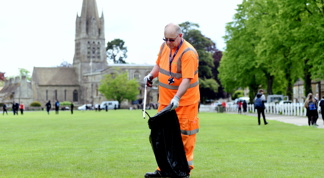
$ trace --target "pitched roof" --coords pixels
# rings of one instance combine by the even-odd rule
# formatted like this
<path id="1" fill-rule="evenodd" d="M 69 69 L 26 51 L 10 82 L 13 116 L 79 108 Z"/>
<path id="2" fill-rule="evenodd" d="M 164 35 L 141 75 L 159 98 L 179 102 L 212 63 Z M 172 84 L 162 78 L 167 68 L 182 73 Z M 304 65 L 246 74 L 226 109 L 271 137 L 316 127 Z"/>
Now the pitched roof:
<path id="1" fill-rule="evenodd" d="M 77 76 L 74 68 L 60 67 L 34 67 L 33 74 L 33 80 L 39 85 L 71 85 L 76 86 L 74 85 L 79 85 L 77 78 Z"/>

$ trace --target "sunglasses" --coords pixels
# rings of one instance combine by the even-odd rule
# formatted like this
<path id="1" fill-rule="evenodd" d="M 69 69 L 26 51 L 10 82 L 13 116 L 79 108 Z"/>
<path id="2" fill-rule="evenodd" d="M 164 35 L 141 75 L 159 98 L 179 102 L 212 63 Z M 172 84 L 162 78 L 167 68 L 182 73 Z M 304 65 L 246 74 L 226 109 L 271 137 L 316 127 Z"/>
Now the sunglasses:
<path id="1" fill-rule="evenodd" d="M 162 39 L 166 42 L 170 41 L 168 42 L 174 42 L 177 38 L 179 36 L 178 34 L 176 38 L 164 38 Z"/>

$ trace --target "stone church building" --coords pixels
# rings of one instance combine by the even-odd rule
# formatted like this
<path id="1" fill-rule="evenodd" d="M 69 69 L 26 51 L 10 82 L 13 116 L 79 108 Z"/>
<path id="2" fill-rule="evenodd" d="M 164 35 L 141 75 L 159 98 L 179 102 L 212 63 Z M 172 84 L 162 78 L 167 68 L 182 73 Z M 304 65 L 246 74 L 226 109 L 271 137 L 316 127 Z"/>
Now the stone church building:
<path id="1" fill-rule="evenodd" d="M 110 99 L 103 96 L 98 90 L 100 82 L 104 75 L 109 74 L 114 74 L 120 72 L 128 72 L 129 79 L 136 79 L 140 84 L 138 99 L 143 99 L 144 87 L 143 79 L 151 70 L 154 65 L 124 64 L 116 64 L 108 65 L 106 57 L 106 46 L 104 26 L 104 19 L 103 12 L 100 18 L 95 0 L 83 0 L 81 15 L 77 15 L 76 21 L 75 42 L 75 47 L 73 63 L 73 67 L 34 67 L 31 80 L 29 83 L 25 77 L 7 80 L 4 86 L 0 93 L 0 102 L 4 103 L 22 102 L 27 106 L 34 101 L 38 101 L 44 104 L 50 99 L 53 104 L 56 100 L 61 101 L 72 101 L 75 105 L 90 104 L 99 104 L 103 101 Z M 148 90 L 148 103 L 152 102 L 157 103 L 157 89 L 149 89 Z M 127 108 L 132 102 L 128 101 L 121 105 Z"/>

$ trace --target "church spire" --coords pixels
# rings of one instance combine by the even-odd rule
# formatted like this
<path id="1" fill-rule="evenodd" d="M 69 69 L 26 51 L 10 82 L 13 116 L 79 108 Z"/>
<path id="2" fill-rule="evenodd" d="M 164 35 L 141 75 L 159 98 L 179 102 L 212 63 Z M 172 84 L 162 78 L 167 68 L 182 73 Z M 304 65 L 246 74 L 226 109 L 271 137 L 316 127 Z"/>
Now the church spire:
<path id="1" fill-rule="evenodd" d="M 98 7 L 97 9 L 97 7 L 96 0 L 83 0 L 81 15 L 80 17 L 77 17 L 77 24 L 79 20 L 80 22 L 76 25 L 80 25 L 80 29 L 79 33 L 76 34 L 76 37 L 83 37 L 88 36 L 95 37 L 99 36 L 104 37 L 104 33 L 103 20 L 103 12 L 102 15 L 99 19 Z"/>
<path id="2" fill-rule="evenodd" d="M 96 0 L 83 0 L 81 16 L 77 15 L 76 22 L 75 48 L 75 53 L 74 57 L 73 64 L 77 69 L 77 73 L 79 77 L 80 82 L 82 75 L 100 71 L 106 68 L 107 66 L 106 56 L 105 43 L 104 25 L 104 21 L 103 12 L 100 18 L 99 17 Z"/>

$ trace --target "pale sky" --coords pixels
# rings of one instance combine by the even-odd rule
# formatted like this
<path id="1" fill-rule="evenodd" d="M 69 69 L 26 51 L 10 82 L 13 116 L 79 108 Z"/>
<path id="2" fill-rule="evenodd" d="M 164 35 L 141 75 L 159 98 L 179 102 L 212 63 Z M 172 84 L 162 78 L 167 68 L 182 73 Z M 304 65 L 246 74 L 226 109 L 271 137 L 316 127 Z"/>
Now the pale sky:
<path id="1" fill-rule="evenodd" d="M 243 0 L 217 0 L 213 1 L 209 0 L 166 0 L 162 1 L 148 0 L 139 0 L 135 1 L 131 0 L 96 0 L 100 17 L 103 11 L 105 22 L 105 36 L 106 42 L 119 38 L 125 41 L 125 45 L 128 49 L 126 62 L 140 64 L 154 64 L 160 46 L 162 42 L 164 26 L 171 22 L 179 24 L 187 21 L 199 24 L 201 33 L 215 42 L 218 49 L 224 50 L 225 46 L 224 39 L 226 23 L 231 22 L 238 6 Z M 0 0 L 0 72 L 6 72 L 5 77 L 19 75 L 19 68 L 23 68 L 29 70 L 31 75 L 34 67 L 54 67 L 59 65 L 64 61 L 71 63 L 73 62 L 74 51 L 75 29 L 76 16 L 81 14 L 82 0 Z"/>

